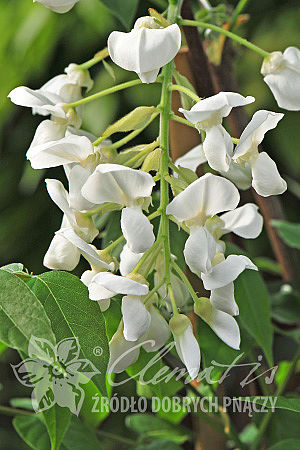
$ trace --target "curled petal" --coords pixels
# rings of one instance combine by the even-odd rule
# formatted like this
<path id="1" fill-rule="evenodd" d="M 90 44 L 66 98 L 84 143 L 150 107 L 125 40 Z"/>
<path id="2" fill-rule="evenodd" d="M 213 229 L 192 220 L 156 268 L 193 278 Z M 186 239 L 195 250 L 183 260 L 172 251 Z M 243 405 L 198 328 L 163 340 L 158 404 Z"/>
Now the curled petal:
<path id="1" fill-rule="evenodd" d="M 231 137 L 222 125 L 218 125 L 210 128 L 206 130 L 206 136 L 203 145 L 203 150 L 207 159 L 208 163 L 211 168 L 220 172 L 227 172 L 229 168 L 231 158 L 233 150 L 233 143 Z"/>
<path id="2" fill-rule="evenodd" d="M 122 312 L 124 325 L 124 329 L 123 331 L 125 339 L 129 341 L 136 341 L 147 332 L 150 326 L 151 318 L 150 314 L 146 308 L 142 300 L 139 296 L 128 295 L 123 297 L 122 302 Z"/>
<path id="3" fill-rule="evenodd" d="M 239 310 L 238 306 L 235 301 L 234 294 L 234 286 L 233 281 L 223 287 L 211 290 L 210 301 L 212 306 L 216 309 L 224 312 L 233 316 L 239 315 Z"/>
<path id="4" fill-rule="evenodd" d="M 227 285 L 233 281 L 246 269 L 258 270 L 257 268 L 251 261 L 248 257 L 241 255 L 229 255 L 226 259 L 213 267 L 210 273 L 202 273 L 201 276 L 205 289 L 211 290 L 223 287 Z"/>
<path id="5" fill-rule="evenodd" d="M 159 69 L 165 65 L 173 59 L 179 50 L 181 43 L 181 34 L 178 25 L 174 24 L 165 28 L 157 28 L 153 29 L 144 27 L 134 29 L 129 33 L 124 33 L 115 31 L 110 34 L 108 41 L 108 48 L 111 59 L 119 66 L 127 70 L 133 71 L 142 75 L 148 72 L 148 77 L 144 78 L 147 82 L 155 81 L 154 76 L 154 71 Z"/>
<path id="6" fill-rule="evenodd" d="M 129 278 L 124 277 L 116 275 L 106 272 L 101 272 L 95 275 L 89 287 L 90 297 L 91 300 L 98 300 L 106 298 L 110 298 L 119 293 L 127 295 L 147 295 L 148 291 L 148 286 L 137 282 Z M 99 293 L 100 297 L 96 298 Z"/>
<path id="7" fill-rule="evenodd" d="M 120 255 L 120 264 L 119 269 L 122 276 L 124 276 L 128 274 L 132 271 L 143 255 L 143 253 L 135 253 L 131 251 L 127 244 L 125 244 L 122 251 Z"/>
<path id="8" fill-rule="evenodd" d="M 155 240 L 155 236 L 153 232 L 153 226 L 148 219 L 143 213 L 141 209 L 137 208 L 131 208 L 127 207 L 122 210 L 121 219 L 121 226 L 123 234 L 126 240 L 128 246 L 131 251 L 138 254 L 144 252 L 150 248 L 153 244 Z"/>
<path id="9" fill-rule="evenodd" d="M 61 98 L 57 95 L 50 92 L 44 92 L 41 90 L 33 90 L 27 87 L 23 86 L 19 86 L 11 91 L 8 96 L 13 103 L 20 106 L 35 108 L 42 108 L 48 105 L 54 105 L 62 102 Z M 43 116 L 49 114 L 45 109 Z"/>
<path id="10" fill-rule="evenodd" d="M 254 238 L 258 237 L 262 230 L 263 224 L 263 217 L 258 212 L 258 206 L 252 203 L 248 203 L 241 207 L 235 209 L 235 210 L 227 212 L 220 216 L 224 223 L 223 232 L 224 233 L 232 232 L 243 238 Z"/>
<path id="11" fill-rule="evenodd" d="M 150 326 L 147 332 L 142 339 L 143 343 L 142 346 L 146 352 L 152 352 L 156 351 L 160 348 L 166 343 L 169 338 L 170 334 L 168 323 L 166 321 L 156 308 L 155 306 L 151 305 L 149 310 L 151 318 Z"/>
<path id="12" fill-rule="evenodd" d="M 186 367 L 191 378 L 191 379 L 195 379 L 197 377 L 200 367 L 200 360 L 201 358 L 199 345 L 193 333 L 192 325 L 190 324 L 183 333 L 176 334 L 173 332 L 174 339 L 177 352 L 180 358 Z"/>
<path id="13" fill-rule="evenodd" d="M 256 192 L 261 196 L 266 197 L 272 195 L 277 195 L 281 194 L 287 190 L 287 184 L 283 178 L 279 174 L 276 164 L 269 156 L 266 152 L 259 153 L 259 155 L 251 165 L 252 171 L 252 185 Z"/>
<path id="14" fill-rule="evenodd" d="M 198 218 L 204 219 L 208 217 L 212 217 L 218 213 L 236 208 L 240 198 L 238 190 L 230 181 L 218 176 L 210 174 L 206 174 L 188 186 L 185 190 L 175 197 L 167 207 L 167 214 L 171 214 L 180 222 Z"/>
<path id="15" fill-rule="evenodd" d="M 109 344 L 110 354 L 110 358 L 107 373 L 119 373 L 127 369 L 128 367 L 136 362 L 138 358 L 140 350 L 140 344 L 131 341 L 127 341 L 124 337 L 122 327 L 120 325 L 118 329 L 112 338 Z"/>
<path id="16" fill-rule="evenodd" d="M 215 255 L 216 251 L 216 242 L 211 234 L 203 227 L 197 227 L 192 230 L 190 235 L 186 242 L 184 250 L 184 254 L 185 260 L 191 271 L 199 276 L 201 275 L 201 272 L 205 273 L 210 271 L 212 266 L 212 261 Z"/>
<path id="17" fill-rule="evenodd" d="M 57 234 L 53 238 L 47 251 L 44 257 L 43 263 L 46 268 L 57 270 L 64 270 L 71 271 L 78 265 L 80 257 L 80 253 L 76 246 L 75 246 L 62 235 Z"/>
<path id="18" fill-rule="evenodd" d="M 71 208 L 79 211 L 83 211 L 95 208 L 95 204 L 88 201 L 82 196 L 81 191 L 83 186 L 92 172 L 88 169 L 83 167 L 79 164 L 75 164 L 70 170 L 68 174 L 69 184 L 69 200 Z"/>
<path id="19" fill-rule="evenodd" d="M 202 144 L 200 144 L 195 147 L 180 157 L 175 161 L 175 165 L 178 167 L 182 167 L 187 168 L 194 171 L 195 172 L 197 168 L 200 164 L 202 164 L 207 161 L 207 159 L 204 153 Z"/>
<path id="20" fill-rule="evenodd" d="M 222 311 L 217 310 L 213 310 L 212 314 L 209 321 L 207 321 L 208 324 L 220 339 L 226 344 L 234 349 L 238 350 L 240 347 L 240 332 L 239 327 L 236 320 L 230 315 Z"/>
<path id="21" fill-rule="evenodd" d="M 138 199 L 151 196 L 152 189 L 155 184 L 151 175 L 147 173 L 120 165 L 114 164 L 100 164 L 84 185 L 82 189 L 83 196 L 88 200 L 97 204 L 101 204 L 107 202 L 111 202 L 128 206 Z"/>

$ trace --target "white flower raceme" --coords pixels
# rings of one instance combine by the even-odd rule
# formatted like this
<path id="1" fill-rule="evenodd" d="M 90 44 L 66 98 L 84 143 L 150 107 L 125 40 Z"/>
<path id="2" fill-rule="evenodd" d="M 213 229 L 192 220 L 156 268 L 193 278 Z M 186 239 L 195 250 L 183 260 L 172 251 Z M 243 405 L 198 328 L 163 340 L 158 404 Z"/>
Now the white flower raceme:
<path id="1" fill-rule="evenodd" d="M 100 164 L 82 187 L 82 195 L 88 200 L 97 204 L 102 204 L 108 202 L 115 203 L 126 207 L 122 210 L 121 221 L 121 227 L 128 246 L 131 251 L 135 253 L 143 253 L 153 245 L 155 238 L 153 231 L 153 227 L 146 216 L 143 214 L 142 209 L 148 207 L 150 202 L 152 189 L 155 184 L 151 175 L 142 171 L 115 164 Z"/>
<path id="2" fill-rule="evenodd" d="M 224 243 L 218 239 L 230 230 L 243 237 L 256 238 L 262 230 L 262 217 L 258 214 L 256 205 L 248 204 L 236 209 L 240 197 L 237 188 L 228 180 L 208 173 L 194 182 L 176 197 L 172 201 L 167 208 L 167 214 L 173 215 L 179 223 L 183 222 L 190 230 L 190 235 L 186 242 L 184 250 L 185 260 L 191 271 L 201 277 L 205 288 L 212 291 L 212 304 L 220 309 L 233 315 L 238 314 L 238 309 L 234 299 L 234 292 L 232 283 L 245 268 L 257 269 L 247 257 L 239 255 L 231 255 L 224 260 Z M 215 215 L 224 211 L 230 211 L 219 217 Z"/>
<path id="3" fill-rule="evenodd" d="M 231 137 L 222 125 L 223 118 L 229 115 L 233 107 L 243 106 L 253 102 L 255 99 L 250 96 L 244 97 L 238 93 L 228 92 L 221 92 L 213 96 L 200 101 L 193 106 L 189 111 L 181 108 L 179 109 L 190 122 L 194 124 L 199 131 L 204 130 L 206 135 L 203 145 L 203 150 L 209 164 L 214 170 L 226 172 L 229 168 L 231 158 L 233 150 L 233 145 Z"/>
<path id="4" fill-rule="evenodd" d="M 271 90 L 277 102 L 279 107 L 293 111 L 300 110 L 300 49 L 293 47 L 288 47 L 284 52 L 276 51 L 270 54 L 264 59 L 261 72 L 264 76 L 264 80 Z"/>
<path id="5" fill-rule="evenodd" d="M 169 326 L 171 331 L 173 335 L 177 352 L 180 358 L 186 367 L 191 378 L 191 379 L 195 379 L 197 377 L 200 367 L 200 362 L 201 358 L 200 353 L 200 349 L 197 341 L 193 333 L 192 324 L 186 316 L 182 314 L 177 314 L 170 319 Z"/>
<path id="6" fill-rule="evenodd" d="M 53 11 L 59 13 L 65 13 L 69 11 L 79 0 L 33 0 L 33 2 L 38 2 L 42 4 Z"/>
<path id="7" fill-rule="evenodd" d="M 217 309 L 215 309 L 207 298 L 200 298 L 194 305 L 194 309 L 195 313 L 199 316 L 208 324 L 221 340 L 222 340 L 229 346 L 235 349 L 240 349 L 240 334 L 239 327 L 235 319 L 231 315 Z"/>
<path id="8" fill-rule="evenodd" d="M 132 364 L 137 361 L 141 346 L 147 352 L 152 352 L 156 351 L 166 343 L 170 334 L 169 327 L 166 321 L 159 312 L 154 305 L 150 305 L 149 309 L 150 319 L 150 325 L 146 333 L 136 341 L 130 340 L 126 340 L 124 336 L 125 327 L 122 319 L 117 330 L 113 336 L 109 344 L 110 352 L 110 358 L 108 368 L 108 373 L 119 373 L 125 370 Z"/>
<path id="9" fill-rule="evenodd" d="M 91 218 L 86 217 L 85 215 L 78 211 L 73 210 L 70 206 L 70 202 L 69 195 L 60 181 L 47 179 L 46 181 L 48 193 L 52 199 L 63 212 L 64 214 L 61 227 L 61 230 L 72 227 L 86 242 L 92 242 L 97 235 L 98 231 L 95 226 Z M 79 250 L 61 234 L 56 234 L 53 239 L 44 258 L 44 265 L 50 269 L 65 270 L 73 270 L 79 262 L 80 254 Z"/>
<path id="10" fill-rule="evenodd" d="M 156 80 L 159 70 L 173 59 L 180 49 L 181 41 L 181 35 L 180 28 L 175 24 L 162 28 L 155 22 L 154 18 L 146 16 L 140 18 L 136 21 L 133 29 L 128 33 L 113 31 L 108 38 L 108 46 L 109 54 L 114 63 L 127 70 L 136 72 L 140 78 L 144 83 L 150 83 Z"/>
<path id="11" fill-rule="evenodd" d="M 278 123 L 282 118 L 283 114 L 276 113 L 264 110 L 260 110 L 255 113 L 243 132 L 233 155 L 233 161 L 242 167 L 251 168 L 252 180 L 252 186 L 260 196 L 266 196 L 282 194 L 287 188 L 287 184 L 281 177 L 278 172 L 275 162 L 270 158 L 266 152 L 258 153 L 258 146 L 262 141 L 266 132 L 276 127 Z M 231 179 L 235 178 L 231 173 Z"/>

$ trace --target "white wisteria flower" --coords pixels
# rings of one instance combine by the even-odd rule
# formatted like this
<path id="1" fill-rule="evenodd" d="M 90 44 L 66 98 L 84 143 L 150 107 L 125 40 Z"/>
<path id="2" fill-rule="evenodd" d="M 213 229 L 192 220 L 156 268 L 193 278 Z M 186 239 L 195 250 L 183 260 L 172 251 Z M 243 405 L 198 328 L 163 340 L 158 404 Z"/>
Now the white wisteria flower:
<path id="1" fill-rule="evenodd" d="M 223 254 L 225 250 L 224 243 L 219 239 L 223 234 L 232 231 L 241 236 L 252 238 L 257 237 L 261 231 L 263 221 L 255 205 L 248 204 L 236 209 L 240 198 L 237 188 L 228 180 L 211 174 L 207 174 L 194 182 L 176 197 L 172 201 L 167 208 L 167 214 L 172 214 L 179 223 L 183 223 L 190 229 L 190 235 L 185 244 L 184 253 L 185 260 L 191 271 L 201 277 L 205 288 L 212 291 L 211 296 L 212 304 L 225 312 L 235 315 L 239 313 L 234 298 L 233 282 L 241 272 L 247 268 L 257 269 L 247 257 L 240 255 L 230 255 L 225 259 Z M 230 211 L 219 217 L 215 215 L 224 211 Z"/>
<path id="2" fill-rule="evenodd" d="M 58 207 L 62 210 L 64 214 L 61 227 L 61 230 L 72 227 L 86 242 L 92 242 L 99 233 L 92 220 L 92 219 L 77 211 L 73 210 L 70 206 L 70 202 L 69 195 L 60 181 L 52 179 L 46 179 L 47 190 L 51 198 Z M 78 264 L 80 256 L 80 251 L 68 240 L 61 234 L 56 234 L 53 239 L 45 256 L 43 264 L 50 269 L 63 270 L 73 270 Z"/>
<path id="3" fill-rule="evenodd" d="M 264 59 L 261 72 L 264 76 L 264 80 L 271 90 L 277 102 L 279 107 L 289 110 L 295 111 L 300 110 L 300 50 L 295 47 L 288 47 L 283 53 L 279 51 L 272 52 Z"/>
<path id="4" fill-rule="evenodd" d="M 128 33 L 113 31 L 108 38 L 108 46 L 109 54 L 114 63 L 127 70 L 136 72 L 144 84 L 155 82 L 160 68 L 170 62 L 176 55 L 180 49 L 181 41 L 181 34 L 180 29 L 176 23 L 165 28 L 160 27 L 153 18 L 149 16 L 139 18 L 136 22 L 133 29 Z"/>
<path id="5" fill-rule="evenodd" d="M 53 11 L 59 13 L 65 13 L 72 9 L 72 7 L 80 0 L 33 0 L 34 3 L 37 2 L 42 4 Z"/>
<path id="6" fill-rule="evenodd" d="M 110 202 L 126 207 L 122 209 L 121 222 L 121 227 L 128 246 L 131 251 L 135 253 L 143 253 L 153 245 L 155 238 L 153 231 L 153 227 L 146 216 L 143 214 L 142 209 L 148 208 L 151 198 L 152 189 L 155 184 L 151 175 L 142 171 L 115 164 L 100 164 L 95 170 L 85 183 L 82 189 L 82 195 L 88 200 L 97 204 L 101 204 Z"/>
<path id="7" fill-rule="evenodd" d="M 229 169 L 230 162 L 233 150 L 233 143 L 229 134 L 222 125 L 223 118 L 229 115 L 233 107 L 244 106 L 255 101 L 254 97 L 249 96 L 245 97 L 237 93 L 231 92 L 222 92 L 197 102 L 189 111 L 182 108 L 178 108 L 190 122 L 194 124 L 199 131 L 204 130 L 206 135 L 203 145 L 203 150 L 206 158 L 210 166 L 215 170 L 225 172 Z"/>
<path id="8" fill-rule="evenodd" d="M 278 123 L 282 118 L 283 114 L 271 112 L 264 110 L 260 110 L 255 113 L 243 132 L 233 155 L 233 161 L 238 164 L 247 171 L 249 166 L 251 170 L 252 186 L 260 196 L 266 196 L 282 194 L 287 188 L 287 184 L 281 177 L 279 173 L 275 162 L 269 156 L 266 152 L 259 153 L 258 148 L 263 139 L 266 132 L 276 127 Z M 230 179 L 234 180 L 234 176 L 231 174 Z"/>
<path id="9" fill-rule="evenodd" d="M 125 329 L 123 319 L 121 321 L 117 330 L 113 336 L 109 344 L 110 352 L 110 358 L 108 368 L 108 373 L 119 373 L 125 370 L 137 360 L 142 346 L 146 352 L 153 352 L 163 347 L 169 338 L 170 334 L 168 323 L 166 321 L 153 304 L 149 305 L 150 325 L 146 333 L 136 341 L 130 340 L 126 340 L 124 334 Z"/>
<path id="10" fill-rule="evenodd" d="M 198 166 L 208 161 L 204 153 L 203 146 L 202 144 L 199 144 L 180 157 L 175 160 L 175 165 L 180 168 L 180 167 L 187 168 L 194 171 L 195 172 Z M 174 177 L 178 174 L 174 173 Z"/>
<path id="11" fill-rule="evenodd" d="M 198 374 L 200 367 L 200 362 L 201 358 L 199 345 L 193 333 L 192 325 L 188 317 L 182 314 L 177 314 L 170 319 L 169 326 L 174 338 L 176 350 L 181 360 L 185 365 L 192 380 L 196 378 Z"/>
<path id="12" fill-rule="evenodd" d="M 131 272 L 137 264 L 143 255 L 145 253 L 136 253 L 132 252 L 127 244 L 125 244 L 120 255 L 120 263 L 119 268 L 121 275 L 125 276 Z"/>
<path id="13" fill-rule="evenodd" d="M 229 346 L 235 349 L 240 349 L 240 334 L 239 327 L 235 319 L 231 315 L 219 310 L 214 308 L 210 303 L 209 299 L 201 297 L 194 305 L 194 310 L 196 314 L 200 317 L 209 325 L 219 338 Z"/>

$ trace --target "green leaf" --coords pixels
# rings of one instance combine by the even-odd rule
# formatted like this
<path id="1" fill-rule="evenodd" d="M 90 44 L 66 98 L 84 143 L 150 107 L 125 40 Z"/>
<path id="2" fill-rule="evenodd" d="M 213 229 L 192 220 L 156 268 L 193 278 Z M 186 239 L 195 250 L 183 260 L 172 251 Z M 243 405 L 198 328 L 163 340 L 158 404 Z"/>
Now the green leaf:
<path id="1" fill-rule="evenodd" d="M 4 343 L 0 342 L 0 356 L 4 351 L 5 349 L 6 351 L 7 347 Z"/>
<path id="2" fill-rule="evenodd" d="M 111 65 L 104 60 L 102 61 L 104 68 L 114 81 L 116 81 L 116 78 L 114 70 Z"/>
<path id="3" fill-rule="evenodd" d="M 235 297 L 240 310 L 240 320 L 243 326 L 263 350 L 271 368 L 273 365 L 272 345 L 273 343 L 273 331 L 271 321 L 271 312 L 269 295 L 264 282 L 259 272 L 251 270 L 245 270 L 234 283 L 235 287 Z M 232 254 L 243 254 L 243 252 L 237 247 L 226 242 L 227 251 Z"/>
<path id="4" fill-rule="evenodd" d="M 58 342 L 65 338 L 76 337 L 78 338 L 83 357 L 93 363 L 100 372 L 100 374 L 94 376 L 93 381 L 103 394 L 106 395 L 106 381 L 105 377 L 108 363 L 109 355 L 108 341 L 105 330 L 105 325 L 103 315 L 97 303 L 89 300 L 87 287 L 76 277 L 66 272 L 56 271 L 51 272 L 47 272 L 38 276 L 33 276 L 27 283 L 43 305 L 44 309 L 51 321 L 52 327 Z M 102 349 L 102 354 L 98 357 L 94 352 L 94 347 L 98 347 Z"/>
<path id="5" fill-rule="evenodd" d="M 46 427 L 45 426 L 40 419 L 38 415 L 33 415 L 31 416 L 19 416 L 13 419 L 13 425 L 17 432 L 20 436 L 26 443 L 31 448 L 35 450 L 50 450 L 51 448 L 49 437 L 46 431 Z"/>
<path id="6" fill-rule="evenodd" d="M 278 292 L 272 296 L 272 316 L 277 322 L 290 325 L 295 324 L 299 321 L 300 317 L 300 296 L 299 292 L 295 291 L 290 285 L 283 284 Z"/>
<path id="7" fill-rule="evenodd" d="M 135 130 L 137 130 L 144 127 L 155 111 L 154 106 L 141 106 L 136 108 L 129 113 L 124 116 L 116 122 L 106 128 L 106 130 L 102 133 L 102 137 L 108 137 L 115 133 L 120 132 L 125 132 Z"/>
<path id="8" fill-rule="evenodd" d="M 283 409 L 295 412 L 300 412 L 300 399 L 299 397 L 295 398 L 291 398 L 280 396 L 278 397 L 273 397 L 274 402 L 273 407 L 273 408 L 278 409 Z M 272 406 L 269 397 L 241 397 L 241 400 L 248 401 L 253 401 L 258 404 L 270 409 Z"/>
<path id="9" fill-rule="evenodd" d="M 57 405 L 55 405 L 49 409 L 48 409 L 43 412 L 44 421 L 50 438 L 51 444 L 51 450 L 57 450 L 59 449 L 64 436 L 66 432 L 69 427 L 71 418 L 71 411 L 67 408 L 62 408 Z"/>
<path id="10" fill-rule="evenodd" d="M 92 430 L 79 420 L 76 416 L 72 416 L 71 420 L 71 424 L 63 440 L 63 446 L 68 450 L 101 450 L 101 446 L 95 434 L 91 431 Z"/>
<path id="11" fill-rule="evenodd" d="M 196 94 L 195 90 L 193 86 L 187 78 L 181 74 L 176 70 L 173 73 L 175 80 L 177 84 L 187 88 Z M 179 91 L 181 102 L 182 108 L 189 110 L 191 109 L 191 108 L 195 103 L 195 101 L 190 97 L 186 94 L 180 91 Z"/>
<path id="12" fill-rule="evenodd" d="M 128 31 L 131 27 L 132 23 L 135 16 L 139 0 L 100 0 L 109 10 L 125 27 Z"/>
<path id="13" fill-rule="evenodd" d="M 300 439 L 285 439 L 267 448 L 269 449 L 266 450 L 299 450 L 300 446 Z"/>
<path id="14" fill-rule="evenodd" d="M 25 281 L 14 275 L 1 269 L 0 271 L 0 340 L 7 345 L 23 352 L 27 355 L 29 341 L 32 336 L 45 339 L 55 346 L 55 337 L 51 328 L 51 324 L 43 307 L 36 296 L 25 282 Z"/>
<path id="15" fill-rule="evenodd" d="M 144 413 L 145 414 L 133 414 L 126 417 L 126 425 L 131 429 L 145 437 L 154 439 L 172 441 L 180 444 L 190 439 L 191 439 L 191 432 L 184 427 L 178 424 L 174 425 L 164 420 L 153 415 Z"/>
<path id="16" fill-rule="evenodd" d="M 295 248 L 300 249 L 300 224 L 298 223 L 292 223 L 284 221 L 278 220 L 272 220 L 271 224 L 276 228 L 279 234 L 282 238 L 290 247 L 294 247 Z"/>
<path id="17" fill-rule="evenodd" d="M 160 449 L 169 450 L 181 450 L 182 447 L 181 447 L 177 444 L 174 442 L 167 440 L 161 440 L 157 441 L 154 441 L 148 444 L 135 447 L 135 450 L 162 450 Z"/>
<path id="18" fill-rule="evenodd" d="M 2 270 L 12 273 L 17 273 L 22 272 L 24 268 L 23 264 L 19 263 L 12 263 L 1 267 L 1 271 Z"/>

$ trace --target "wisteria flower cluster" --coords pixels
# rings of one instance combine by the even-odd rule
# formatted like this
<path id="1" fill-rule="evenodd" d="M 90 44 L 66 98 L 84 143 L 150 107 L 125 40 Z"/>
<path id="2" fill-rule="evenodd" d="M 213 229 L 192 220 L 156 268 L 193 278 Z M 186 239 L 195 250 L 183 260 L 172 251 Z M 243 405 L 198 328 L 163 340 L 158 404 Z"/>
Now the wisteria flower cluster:
<path id="1" fill-rule="evenodd" d="M 13 103 L 32 109 L 32 113 L 47 117 L 39 124 L 27 153 L 27 158 L 35 170 L 63 166 L 68 189 L 58 180 L 46 179 L 49 196 L 63 213 L 61 227 L 55 234 L 44 259 L 44 264 L 48 269 L 73 271 L 82 256 L 91 267 L 82 274 L 81 280 L 88 287 L 90 300 L 98 302 L 102 311 L 108 310 L 112 297 L 121 296 L 122 319 L 110 342 L 110 359 L 108 372 L 120 373 L 138 359 L 141 345 L 147 353 L 159 350 L 173 335 L 178 355 L 193 380 L 200 370 L 200 347 L 195 337 L 187 306 L 192 302 L 195 314 L 207 323 L 221 340 L 234 349 L 240 347 L 240 330 L 235 318 L 240 312 L 234 296 L 234 282 L 244 270 L 258 270 L 247 256 L 232 254 L 226 257 L 226 234 L 233 233 L 245 239 L 255 239 L 262 231 L 263 219 L 254 203 L 240 204 L 239 190 L 252 188 L 263 197 L 281 194 L 288 188 L 279 173 L 276 164 L 266 152 L 258 150 L 266 133 L 275 128 L 283 117 L 283 113 L 261 110 L 256 112 L 239 138 L 233 138 L 223 123 L 234 108 L 243 107 L 255 101 L 253 96 L 245 97 L 235 92 L 221 92 L 203 100 L 185 86 L 172 86 L 173 61 L 181 46 L 181 30 L 171 13 L 167 21 L 148 16 L 139 18 L 130 33 L 112 32 L 108 39 L 108 52 L 113 62 L 126 70 L 136 72 L 138 79 L 113 87 L 109 93 L 143 83 L 161 83 L 161 102 L 153 107 L 140 106 L 107 128 L 100 139 L 81 129 L 81 105 L 97 98 L 97 94 L 86 96 L 93 84 L 86 65 L 70 64 L 61 75 L 55 77 L 36 91 L 21 85 L 8 94 Z M 292 110 L 300 110 L 300 99 L 295 93 L 295 86 L 300 86 L 300 51 L 290 46 L 285 52 L 264 53 L 262 73 L 280 107 Z M 168 137 L 170 118 L 196 128 L 201 136 L 201 144 L 173 163 L 170 159 Z M 184 250 L 184 259 L 190 270 L 201 279 L 208 296 L 199 298 L 170 250 L 169 220 L 174 221 L 187 235 Z M 93 244 L 99 233 L 95 219 L 104 212 L 121 210 L 121 236 L 101 251 Z M 157 117 L 161 116 L 157 140 L 140 146 L 126 148 L 127 143 Z M 180 109 L 185 119 L 171 111 L 171 92 L 173 88 L 186 93 L 194 104 L 190 109 Z M 58 13 L 67 12 L 79 0 L 37 0 Z M 160 191 L 160 205 L 153 213 L 148 213 L 154 190 Z M 199 164 L 205 164 L 209 172 L 199 178 L 195 173 Z M 128 132 L 125 138 L 113 143 L 110 139 L 115 132 Z M 114 257 L 112 252 L 120 242 L 124 245 L 119 258 Z M 152 220 L 157 217 L 161 218 L 158 232 L 154 232 Z"/>

